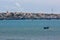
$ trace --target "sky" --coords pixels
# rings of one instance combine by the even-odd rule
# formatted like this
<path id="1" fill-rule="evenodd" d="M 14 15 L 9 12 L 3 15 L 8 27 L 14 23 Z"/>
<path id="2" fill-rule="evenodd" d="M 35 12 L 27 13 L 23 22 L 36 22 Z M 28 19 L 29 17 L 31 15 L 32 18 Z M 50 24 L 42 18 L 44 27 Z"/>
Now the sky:
<path id="1" fill-rule="evenodd" d="M 5 11 L 4 12 L 8 11 L 12 11 L 17 12 L 15 11 L 28 12 L 43 12 L 52 13 L 50 12 L 56 13 L 60 13 L 60 0 L 0 0 L 0 12 L 1 12 Z"/>

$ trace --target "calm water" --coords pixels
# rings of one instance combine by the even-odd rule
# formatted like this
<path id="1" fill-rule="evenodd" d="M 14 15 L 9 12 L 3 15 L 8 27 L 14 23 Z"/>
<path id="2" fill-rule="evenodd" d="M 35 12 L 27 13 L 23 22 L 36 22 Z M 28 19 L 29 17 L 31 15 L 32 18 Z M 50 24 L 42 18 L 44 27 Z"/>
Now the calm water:
<path id="1" fill-rule="evenodd" d="M 60 40 L 60 20 L 0 20 L 0 40 Z M 43 27 L 51 27 L 48 29 L 43 29 Z"/>

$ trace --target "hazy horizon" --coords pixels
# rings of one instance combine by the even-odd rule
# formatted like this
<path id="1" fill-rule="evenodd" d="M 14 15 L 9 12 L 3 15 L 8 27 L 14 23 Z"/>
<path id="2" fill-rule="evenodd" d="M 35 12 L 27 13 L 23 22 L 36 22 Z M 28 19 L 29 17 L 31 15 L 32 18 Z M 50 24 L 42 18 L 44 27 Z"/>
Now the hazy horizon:
<path id="1" fill-rule="evenodd" d="M 56 13 L 60 13 L 60 0 L 0 0 L 0 12 L 13 11 L 14 12 L 18 11 L 25 12 L 43 12 L 52 13 L 50 12 Z M 51 10 L 52 9 L 54 10 Z"/>

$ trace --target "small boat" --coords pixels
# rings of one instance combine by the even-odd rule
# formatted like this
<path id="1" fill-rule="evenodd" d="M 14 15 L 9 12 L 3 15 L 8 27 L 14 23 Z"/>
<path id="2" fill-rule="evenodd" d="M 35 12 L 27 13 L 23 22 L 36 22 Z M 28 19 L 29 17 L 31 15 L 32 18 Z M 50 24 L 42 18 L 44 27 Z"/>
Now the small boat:
<path id="1" fill-rule="evenodd" d="M 49 29 L 49 27 L 44 27 L 44 29 Z"/>

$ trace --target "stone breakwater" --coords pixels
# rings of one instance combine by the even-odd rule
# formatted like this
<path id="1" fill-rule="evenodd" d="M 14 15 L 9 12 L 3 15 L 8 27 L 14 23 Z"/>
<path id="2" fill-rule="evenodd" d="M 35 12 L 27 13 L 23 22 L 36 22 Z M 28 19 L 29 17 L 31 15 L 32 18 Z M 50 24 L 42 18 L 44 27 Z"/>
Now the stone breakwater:
<path id="1" fill-rule="evenodd" d="M 60 19 L 60 14 L 54 14 L 42 13 L 30 13 L 18 12 L 5 12 L 7 13 L 2 12 L 1 14 L 0 12 L 0 20 L 13 20 L 26 19 Z"/>

